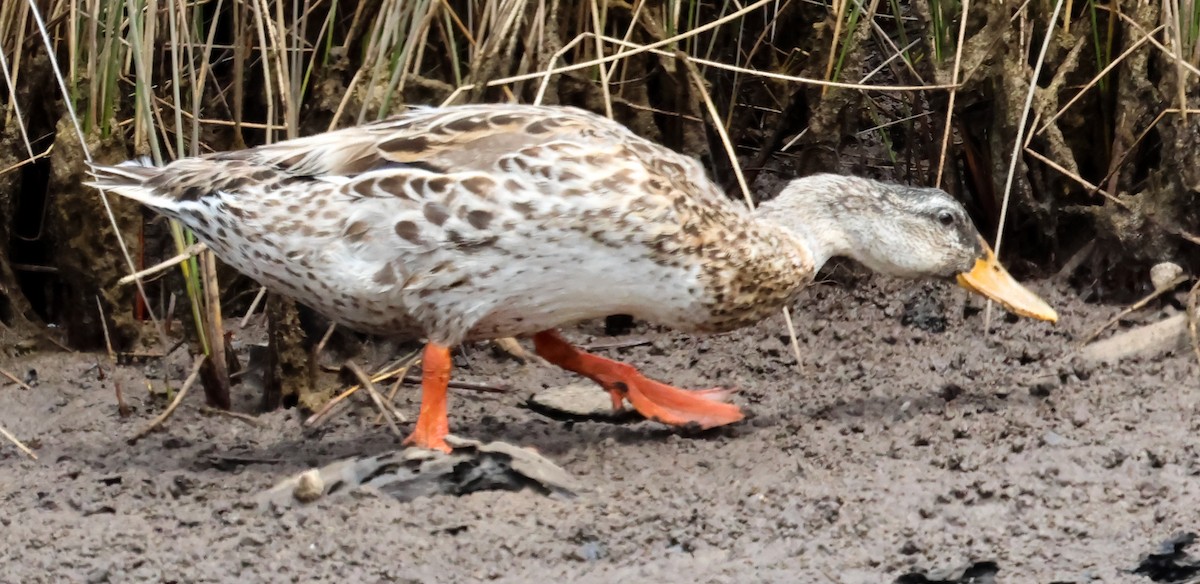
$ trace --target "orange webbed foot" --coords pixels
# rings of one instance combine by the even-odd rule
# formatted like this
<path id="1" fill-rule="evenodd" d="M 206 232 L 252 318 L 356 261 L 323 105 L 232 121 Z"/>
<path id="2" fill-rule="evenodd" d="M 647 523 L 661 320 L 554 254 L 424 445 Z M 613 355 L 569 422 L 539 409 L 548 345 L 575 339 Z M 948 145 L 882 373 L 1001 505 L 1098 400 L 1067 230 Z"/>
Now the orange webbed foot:
<path id="1" fill-rule="evenodd" d="M 453 450 L 445 440 L 444 436 L 428 435 L 422 434 L 418 428 L 401 442 L 404 446 L 428 449 L 441 451 L 449 454 Z"/>
<path id="2" fill-rule="evenodd" d="M 621 411 L 626 397 L 636 410 L 647 418 L 674 426 L 697 426 L 704 429 L 730 424 L 745 418 L 738 406 L 724 402 L 733 394 L 734 390 L 716 388 L 692 391 L 681 389 L 649 379 L 629 365 L 587 353 L 571 345 L 555 331 L 545 331 L 534 336 L 536 351 L 551 363 L 585 376 L 600 384 L 612 397 L 614 410 Z"/>
<path id="3" fill-rule="evenodd" d="M 625 386 L 625 395 L 636 410 L 647 418 L 674 426 L 696 426 L 703 430 L 734 423 L 744 419 L 744 414 L 738 406 L 725 402 L 735 391 L 719 388 L 700 390 L 686 390 L 651 380 L 634 371 L 613 385 L 619 388 Z"/>
<path id="4" fill-rule="evenodd" d="M 422 395 L 419 415 L 414 430 L 403 442 L 403 445 L 436 450 L 448 453 L 453 449 L 444 441 L 448 433 L 447 394 L 451 365 L 450 348 L 432 343 L 427 343 L 422 358 Z"/>

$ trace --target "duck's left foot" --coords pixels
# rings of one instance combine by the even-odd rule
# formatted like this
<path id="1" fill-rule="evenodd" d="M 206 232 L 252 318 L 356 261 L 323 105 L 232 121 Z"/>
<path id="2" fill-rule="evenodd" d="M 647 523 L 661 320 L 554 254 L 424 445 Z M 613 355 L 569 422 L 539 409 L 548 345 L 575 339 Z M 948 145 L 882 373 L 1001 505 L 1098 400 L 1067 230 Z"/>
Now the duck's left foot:
<path id="1" fill-rule="evenodd" d="M 429 342 L 425 347 L 422 359 L 422 392 L 420 409 L 415 429 L 404 441 L 404 445 L 443 451 L 449 453 L 452 449 L 445 439 L 448 433 L 447 391 L 452 363 L 449 348 Z"/>
<path id="2" fill-rule="evenodd" d="M 623 400 L 627 398 L 636 410 L 649 419 L 676 426 L 697 426 L 704 429 L 730 424 L 744 419 L 744 415 L 736 405 L 723 402 L 735 392 L 727 389 L 684 390 L 646 378 L 632 366 L 591 354 L 573 346 L 554 331 L 544 331 L 534 336 L 535 348 L 538 354 L 551 363 L 585 376 L 600 384 L 612 397 L 614 409 L 620 410 L 623 406 Z"/>

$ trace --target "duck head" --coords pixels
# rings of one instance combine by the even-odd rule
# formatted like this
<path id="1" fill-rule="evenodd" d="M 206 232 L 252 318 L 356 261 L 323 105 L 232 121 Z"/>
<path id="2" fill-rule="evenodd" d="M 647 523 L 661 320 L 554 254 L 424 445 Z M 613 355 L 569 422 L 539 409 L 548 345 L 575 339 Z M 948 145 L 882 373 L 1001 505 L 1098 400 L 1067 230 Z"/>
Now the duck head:
<path id="1" fill-rule="evenodd" d="M 1053 322 L 1057 321 L 1057 313 L 1037 296 L 1021 285 L 1005 270 L 969 218 L 963 206 L 943 190 L 932 188 L 916 188 L 856 177 L 828 174 L 820 174 L 793 180 L 776 198 L 761 205 L 757 214 L 789 229 L 805 242 L 814 256 L 818 268 L 833 256 L 849 257 L 878 272 L 908 278 L 951 278 L 968 290 L 994 300 L 1017 315 Z"/>

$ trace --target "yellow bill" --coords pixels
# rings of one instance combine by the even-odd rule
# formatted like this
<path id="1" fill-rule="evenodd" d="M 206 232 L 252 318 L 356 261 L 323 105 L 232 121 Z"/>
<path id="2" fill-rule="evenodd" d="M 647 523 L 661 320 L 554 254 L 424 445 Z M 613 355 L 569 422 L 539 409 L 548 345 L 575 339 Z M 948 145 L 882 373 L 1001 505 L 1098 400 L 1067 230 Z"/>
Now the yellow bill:
<path id="1" fill-rule="evenodd" d="M 997 302 L 1016 315 L 1057 323 L 1057 312 L 1041 299 L 1017 282 L 999 263 L 990 247 L 984 244 L 984 257 L 978 259 L 971 271 L 958 274 L 957 281 L 960 286 Z"/>

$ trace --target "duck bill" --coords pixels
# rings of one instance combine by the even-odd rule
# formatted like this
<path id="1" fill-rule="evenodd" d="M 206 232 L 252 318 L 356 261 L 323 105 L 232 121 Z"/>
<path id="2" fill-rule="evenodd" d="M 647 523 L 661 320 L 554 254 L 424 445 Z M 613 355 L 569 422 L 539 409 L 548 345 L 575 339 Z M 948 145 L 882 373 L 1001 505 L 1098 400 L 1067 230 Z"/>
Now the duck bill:
<path id="1" fill-rule="evenodd" d="M 1057 314 L 1048 304 L 1017 282 L 999 263 L 990 247 L 983 243 L 984 256 L 976 260 L 974 267 L 968 272 L 958 274 L 957 281 L 960 286 L 999 303 L 1012 313 L 1022 316 L 1057 323 Z"/>

